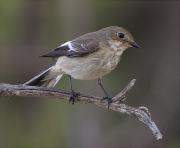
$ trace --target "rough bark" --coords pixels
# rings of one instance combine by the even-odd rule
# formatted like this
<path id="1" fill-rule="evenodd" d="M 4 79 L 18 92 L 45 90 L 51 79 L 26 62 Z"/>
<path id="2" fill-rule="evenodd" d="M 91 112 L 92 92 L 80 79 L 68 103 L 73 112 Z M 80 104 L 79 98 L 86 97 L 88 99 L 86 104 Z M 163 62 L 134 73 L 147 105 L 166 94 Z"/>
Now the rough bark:
<path id="1" fill-rule="evenodd" d="M 131 116 L 146 124 L 155 136 L 157 140 L 162 139 L 162 135 L 154 122 L 151 118 L 150 113 L 146 107 L 142 107 L 136 108 L 129 106 L 123 103 L 125 100 L 126 94 L 133 86 L 136 80 L 134 79 L 117 95 L 111 99 L 114 101 L 110 104 L 109 109 L 117 112 Z M 61 90 L 53 89 L 49 89 L 42 87 L 31 86 L 17 85 L 12 85 L 8 84 L 0 83 L 0 97 L 26 97 L 27 100 L 27 97 L 40 97 L 57 98 L 62 99 L 69 100 L 70 96 L 69 92 Z M 106 100 L 100 101 L 103 99 L 102 98 L 81 93 L 77 93 L 78 97 L 75 101 L 75 102 L 79 102 L 87 104 L 91 104 L 100 107 L 107 109 L 108 109 L 107 102 Z"/>

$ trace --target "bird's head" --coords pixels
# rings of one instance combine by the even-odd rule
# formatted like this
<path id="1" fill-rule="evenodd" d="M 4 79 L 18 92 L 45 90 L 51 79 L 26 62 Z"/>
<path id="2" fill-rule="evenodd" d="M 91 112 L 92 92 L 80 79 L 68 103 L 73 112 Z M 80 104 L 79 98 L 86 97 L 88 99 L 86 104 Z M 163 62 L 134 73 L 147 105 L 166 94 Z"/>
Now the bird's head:
<path id="1" fill-rule="evenodd" d="M 108 43 L 118 48 L 126 49 L 130 47 L 133 47 L 140 48 L 140 47 L 134 40 L 133 36 L 125 29 L 121 27 L 111 26 L 112 27 L 103 28 L 106 30 L 104 30 L 106 33 L 106 38 L 108 39 Z"/>

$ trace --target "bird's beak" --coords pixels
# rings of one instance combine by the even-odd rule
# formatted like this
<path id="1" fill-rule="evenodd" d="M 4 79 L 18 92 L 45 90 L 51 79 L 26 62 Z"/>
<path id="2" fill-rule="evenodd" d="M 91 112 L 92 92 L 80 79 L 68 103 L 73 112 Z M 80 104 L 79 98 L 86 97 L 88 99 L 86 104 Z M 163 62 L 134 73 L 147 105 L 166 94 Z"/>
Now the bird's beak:
<path id="1" fill-rule="evenodd" d="M 132 45 L 134 47 L 139 48 L 140 50 L 140 46 L 135 42 L 129 42 L 131 46 Z"/>

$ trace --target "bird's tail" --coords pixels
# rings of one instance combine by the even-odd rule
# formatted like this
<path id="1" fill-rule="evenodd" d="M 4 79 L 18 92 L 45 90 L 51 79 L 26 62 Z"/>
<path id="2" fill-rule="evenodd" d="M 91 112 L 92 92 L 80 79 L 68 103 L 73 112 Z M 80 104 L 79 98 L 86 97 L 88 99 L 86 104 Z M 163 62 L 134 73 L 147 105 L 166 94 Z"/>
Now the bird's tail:
<path id="1" fill-rule="evenodd" d="M 51 88 L 55 86 L 62 76 L 64 74 L 59 74 L 59 73 L 53 70 L 53 66 L 50 67 L 39 74 L 27 82 L 22 85 L 35 86 L 40 86 L 44 87 Z"/>

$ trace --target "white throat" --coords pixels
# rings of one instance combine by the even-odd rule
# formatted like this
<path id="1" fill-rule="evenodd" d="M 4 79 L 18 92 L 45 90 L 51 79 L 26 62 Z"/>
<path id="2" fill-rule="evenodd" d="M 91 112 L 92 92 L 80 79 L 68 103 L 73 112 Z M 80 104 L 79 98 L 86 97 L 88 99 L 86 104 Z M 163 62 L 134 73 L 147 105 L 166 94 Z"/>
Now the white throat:
<path id="1" fill-rule="evenodd" d="M 113 50 L 116 54 L 117 56 L 121 56 L 125 49 L 126 51 L 127 47 L 123 46 L 123 43 L 122 42 L 114 41 L 110 41 L 109 43 L 111 50 Z"/>

